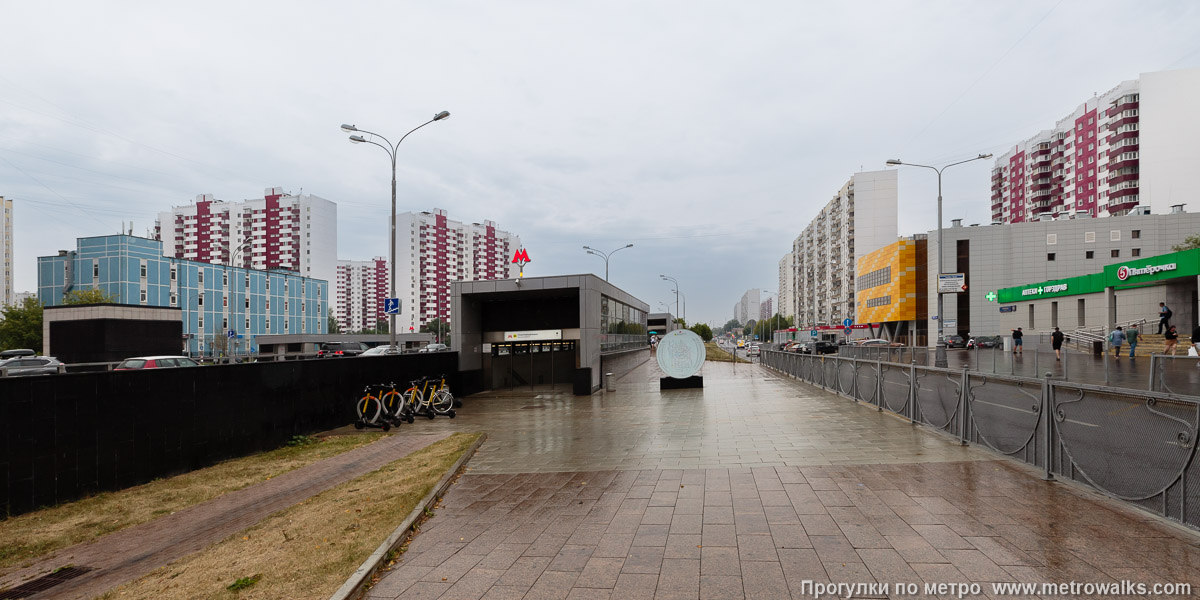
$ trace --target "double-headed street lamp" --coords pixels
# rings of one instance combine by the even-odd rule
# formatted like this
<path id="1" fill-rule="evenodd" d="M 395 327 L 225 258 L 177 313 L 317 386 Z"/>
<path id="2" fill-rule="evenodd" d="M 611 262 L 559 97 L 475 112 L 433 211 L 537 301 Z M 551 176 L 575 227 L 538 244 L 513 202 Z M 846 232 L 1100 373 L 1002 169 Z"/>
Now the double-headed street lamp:
<path id="1" fill-rule="evenodd" d="M 676 296 L 676 316 L 680 317 L 679 306 L 680 297 L 678 293 L 678 282 L 675 278 L 660 274 L 661 279 L 673 282 L 675 286 Z"/>
<path id="2" fill-rule="evenodd" d="M 392 167 L 391 194 L 390 257 L 390 298 L 397 298 L 396 281 L 397 272 L 396 263 L 396 171 L 398 146 L 413 132 L 433 122 L 443 120 L 449 117 L 450 113 L 446 111 L 440 111 L 430 120 L 414 128 L 400 138 L 398 142 L 394 145 L 383 136 L 366 130 L 359 129 L 355 125 L 345 124 L 341 125 L 342 130 L 348 132 L 358 132 L 379 138 L 386 143 L 381 144 L 371 139 L 365 138 L 361 135 L 351 135 L 349 138 L 352 143 L 369 143 L 382 148 L 388 153 Z M 390 313 L 389 320 L 390 346 L 392 350 L 396 350 L 396 313 Z"/>
<path id="3" fill-rule="evenodd" d="M 633 247 L 635 245 L 631 243 L 619 248 L 613 250 L 606 253 L 600 250 L 585 245 L 583 248 L 588 254 L 599 256 L 605 261 L 605 280 L 608 281 L 609 277 L 609 260 L 610 256 L 620 250 Z"/>
<path id="4" fill-rule="evenodd" d="M 984 160 L 992 157 L 991 153 L 977 155 L 977 157 L 949 164 L 940 168 L 931 166 L 903 162 L 898 159 L 890 159 L 885 162 L 889 166 L 897 166 L 904 165 L 931 169 L 937 173 L 938 183 L 937 212 L 937 252 L 937 266 L 938 280 L 943 272 L 942 257 L 944 252 L 942 234 L 942 172 L 950 167 L 978 160 Z M 944 320 L 942 295 L 935 284 L 935 290 L 937 294 L 937 327 L 938 333 L 934 366 L 944 368 L 948 366 L 943 326 Z"/>

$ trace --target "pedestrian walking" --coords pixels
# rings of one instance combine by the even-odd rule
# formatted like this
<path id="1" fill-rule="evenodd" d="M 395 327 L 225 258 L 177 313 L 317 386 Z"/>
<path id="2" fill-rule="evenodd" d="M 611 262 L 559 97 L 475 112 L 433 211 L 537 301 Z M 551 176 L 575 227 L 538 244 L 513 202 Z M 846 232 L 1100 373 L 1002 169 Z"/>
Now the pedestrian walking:
<path id="1" fill-rule="evenodd" d="M 1200 356 L 1200 323 L 1197 323 L 1193 328 L 1191 337 L 1192 345 L 1198 356 Z M 1200 368 L 1200 361 L 1197 361 L 1197 368 Z"/>
<path id="2" fill-rule="evenodd" d="M 1013 353 L 1019 355 L 1023 355 L 1023 332 L 1021 327 L 1019 327 L 1012 331 L 1013 347 Z"/>
<path id="3" fill-rule="evenodd" d="M 1169 354 L 1173 356 L 1178 339 L 1178 334 L 1175 326 L 1170 326 L 1164 335 L 1165 343 L 1163 354 Z"/>
<path id="4" fill-rule="evenodd" d="M 1065 337 L 1065 336 L 1058 327 L 1055 327 L 1052 336 L 1052 347 L 1056 356 L 1056 360 L 1061 360 L 1061 350 Z"/>
<path id="5" fill-rule="evenodd" d="M 1163 334 L 1165 329 L 1169 329 L 1169 319 L 1173 316 L 1173 312 L 1166 306 L 1164 302 L 1160 302 L 1160 308 L 1159 312 L 1160 318 L 1158 332 L 1158 334 Z"/>
<path id="6" fill-rule="evenodd" d="M 1136 325 L 1132 325 L 1125 331 L 1126 339 L 1130 348 L 1128 357 L 1135 358 L 1135 353 L 1140 333 Z"/>
<path id="7" fill-rule="evenodd" d="M 1110 333 L 1109 340 L 1114 349 L 1114 358 L 1119 361 L 1121 351 L 1121 347 L 1126 338 L 1125 334 L 1121 326 L 1117 326 L 1115 330 Z"/>

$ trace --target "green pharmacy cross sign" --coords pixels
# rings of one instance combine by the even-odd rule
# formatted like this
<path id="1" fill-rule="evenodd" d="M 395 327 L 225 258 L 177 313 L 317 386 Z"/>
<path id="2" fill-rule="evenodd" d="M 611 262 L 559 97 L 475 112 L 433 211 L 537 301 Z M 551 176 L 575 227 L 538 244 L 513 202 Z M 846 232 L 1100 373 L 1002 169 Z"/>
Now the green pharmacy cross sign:
<path id="1" fill-rule="evenodd" d="M 985 298 L 990 302 L 994 302 L 996 301 L 998 296 L 997 295 L 994 291 L 990 291 L 986 294 Z"/>

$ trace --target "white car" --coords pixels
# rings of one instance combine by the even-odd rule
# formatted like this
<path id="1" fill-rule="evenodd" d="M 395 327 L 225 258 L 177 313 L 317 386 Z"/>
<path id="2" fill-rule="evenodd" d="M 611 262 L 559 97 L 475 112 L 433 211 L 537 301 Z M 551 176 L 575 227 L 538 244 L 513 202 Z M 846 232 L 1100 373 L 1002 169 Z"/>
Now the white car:
<path id="1" fill-rule="evenodd" d="M 420 349 L 418 353 L 428 353 L 444 351 L 448 350 L 448 346 L 444 344 L 431 343 L 426 346 Z"/>
<path id="2" fill-rule="evenodd" d="M 394 347 L 389 345 L 383 345 L 381 346 L 377 346 L 362 353 L 360 356 L 380 355 L 391 354 L 400 354 L 404 351 L 398 347 Z"/>

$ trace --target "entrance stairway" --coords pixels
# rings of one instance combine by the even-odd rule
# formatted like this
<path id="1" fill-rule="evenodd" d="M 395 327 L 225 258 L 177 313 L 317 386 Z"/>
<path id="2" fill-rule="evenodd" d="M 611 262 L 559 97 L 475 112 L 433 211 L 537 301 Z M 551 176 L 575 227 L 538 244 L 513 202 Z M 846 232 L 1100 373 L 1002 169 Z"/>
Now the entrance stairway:
<path id="1" fill-rule="evenodd" d="M 1151 354 L 1162 354 L 1165 346 L 1165 339 L 1162 335 L 1156 334 L 1141 333 L 1138 338 L 1138 343 L 1135 356 L 1148 356 Z M 1191 336 L 1180 333 L 1174 354 L 1178 355 L 1182 355 L 1186 356 L 1191 343 Z M 1126 343 L 1123 347 L 1122 355 L 1128 356 L 1128 346 Z"/>

